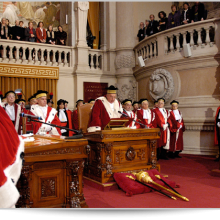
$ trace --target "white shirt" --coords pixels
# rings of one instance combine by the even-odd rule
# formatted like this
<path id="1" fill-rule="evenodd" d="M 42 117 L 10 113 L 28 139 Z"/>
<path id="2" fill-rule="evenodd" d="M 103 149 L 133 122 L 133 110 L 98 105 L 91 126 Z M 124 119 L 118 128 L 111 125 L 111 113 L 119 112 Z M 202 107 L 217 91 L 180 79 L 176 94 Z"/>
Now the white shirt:
<path id="1" fill-rule="evenodd" d="M 109 103 L 112 110 L 114 113 L 114 103 Z"/>
<path id="2" fill-rule="evenodd" d="M 6 105 L 6 111 L 12 121 L 15 121 L 15 110 L 14 105 L 8 105 L 10 104 Z"/>
<path id="3" fill-rule="evenodd" d="M 59 118 L 61 122 L 67 122 L 67 118 L 65 113 L 64 110 L 66 109 L 59 109 Z"/>
<path id="4" fill-rule="evenodd" d="M 177 109 L 178 110 L 173 110 L 175 117 L 176 120 L 180 120 L 181 119 L 181 115 L 179 114 L 179 110 Z"/>
<path id="5" fill-rule="evenodd" d="M 149 119 L 149 114 L 148 110 L 144 109 L 143 110 L 143 119 Z"/>
<path id="6" fill-rule="evenodd" d="M 186 14 L 188 10 L 189 9 L 185 10 L 184 11 L 184 20 L 188 20 L 186 18 Z"/>
<path id="7" fill-rule="evenodd" d="M 165 117 L 166 113 L 164 108 L 159 108 L 159 109 L 165 119 Z"/>
<path id="8" fill-rule="evenodd" d="M 47 104 L 45 107 L 39 106 L 39 107 L 43 113 L 44 118 L 46 118 L 47 112 L 47 106 L 48 108 Z"/>
<path id="9" fill-rule="evenodd" d="M 125 110 L 130 118 L 132 118 L 132 111 L 127 111 Z"/>

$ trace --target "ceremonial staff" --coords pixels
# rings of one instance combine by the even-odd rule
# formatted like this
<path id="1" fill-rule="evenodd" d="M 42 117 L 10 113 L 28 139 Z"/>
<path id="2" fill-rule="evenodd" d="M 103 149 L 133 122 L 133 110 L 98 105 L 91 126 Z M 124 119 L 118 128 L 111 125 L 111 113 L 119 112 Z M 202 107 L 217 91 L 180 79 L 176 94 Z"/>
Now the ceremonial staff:
<path id="1" fill-rule="evenodd" d="M 163 186 L 153 181 L 147 172 L 141 171 L 138 173 L 131 173 L 134 174 L 137 178 L 138 180 L 143 182 L 150 183 L 151 183 L 162 188 L 163 189 L 164 189 L 169 192 L 184 200 L 184 201 L 188 201 L 190 200 L 185 197 L 171 190 L 170 190 Z"/>
<path id="2" fill-rule="evenodd" d="M 161 181 L 175 192 L 179 194 L 180 195 L 182 194 L 179 193 L 174 189 L 167 183 L 158 175 L 155 175 L 155 177 L 156 177 L 161 180 Z"/>
<path id="3" fill-rule="evenodd" d="M 133 180 L 134 180 L 143 185 L 146 186 L 151 189 L 160 193 L 172 199 L 176 200 L 176 198 L 165 193 L 159 190 L 157 190 L 157 189 L 152 187 L 148 185 L 143 183 L 144 182 L 141 182 L 133 177 L 128 175 L 125 176 Z"/>

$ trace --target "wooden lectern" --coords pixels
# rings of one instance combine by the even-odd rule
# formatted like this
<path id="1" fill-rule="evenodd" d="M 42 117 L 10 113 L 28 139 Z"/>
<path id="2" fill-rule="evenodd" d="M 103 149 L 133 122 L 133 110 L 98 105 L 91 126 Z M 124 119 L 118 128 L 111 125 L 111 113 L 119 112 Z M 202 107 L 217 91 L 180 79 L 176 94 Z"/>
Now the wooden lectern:
<path id="1" fill-rule="evenodd" d="M 34 141 L 29 142 L 25 142 L 25 157 L 24 155 L 25 162 L 23 166 L 20 178 L 17 184 L 17 187 L 21 196 L 16 205 L 16 207 L 27 208 L 82 208 L 87 207 L 83 193 L 83 186 L 82 182 L 84 161 L 87 157 L 89 147 L 87 139 L 70 139 L 66 140 L 61 137 L 63 136 L 56 136 L 46 135 L 44 136 L 34 135 Z"/>
<path id="2" fill-rule="evenodd" d="M 135 129 L 123 130 L 125 129 L 117 130 L 104 130 L 91 133 L 84 134 L 84 137 L 87 139 L 90 146 L 90 152 L 87 164 L 84 169 L 84 176 L 88 177 L 101 183 L 114 182 L 113 175 L 114 172 L 129 172 L 133 171 L 138 172 L 142 170 L 157 169 L 160 173 L 160 166 L 157 162 L 156 152 L 157 144 L 157 140 L 160 136 L 158 127 L 154 129 Z"/>
<path id="3" fill-rule="evenodd" d="M 114 181 L 113 176 L 113 172 L 129 172 L 134 171 L 138 172 L 142 170 L 152 169 L 156 169 L 160 172 L 160 166 L 157 162 L 157 141 L 160 137 L 160 128 L 150 129 L 129 129 L 119 128 L 115 129 L 111 127 L 112 122 L 109 123 L 105 130 L 89 133 L 87 133 L 87 130 L 84 125 L 88 125 L 88 121 L 85 118 L 89 119 L 89 115 L 91 114 L 91 107 L 87 104 L 83 106 L 78 108 L 79 128 L 84 132 L 84 138 L 88 140 L 88 143 L 90 147 L 90 152 L 86 164 L 84 168 L 84 176 L 85 176 L 102 184 Z M 117 119 L 120 121 L 125 120 L 127 121 L 129 119 Z M 115 118 L 111 120 L 115 122 Z"/>

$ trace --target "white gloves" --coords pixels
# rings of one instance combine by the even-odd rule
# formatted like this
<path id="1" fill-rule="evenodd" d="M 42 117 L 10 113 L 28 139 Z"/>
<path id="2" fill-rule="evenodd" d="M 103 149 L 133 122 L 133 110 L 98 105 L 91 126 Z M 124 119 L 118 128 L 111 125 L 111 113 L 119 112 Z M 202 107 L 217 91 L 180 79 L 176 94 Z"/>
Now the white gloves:
<path id="1" fill-rule="evenodd" d="M 61 133 L 64 133 L 68 130 L 63 129 L 61 129 Z"/>
<path id="2" fill-rule="evenodd" d="M 51 130 L 52 130 L 52 126 L 48 125 L 45 125 L 45 129 L 47 132 Z"/>
<path id="3" fill-rule="evenodd" d="M 220 122 L 219 123 L 218 121 L 217 126 L 220 127 Z"/>

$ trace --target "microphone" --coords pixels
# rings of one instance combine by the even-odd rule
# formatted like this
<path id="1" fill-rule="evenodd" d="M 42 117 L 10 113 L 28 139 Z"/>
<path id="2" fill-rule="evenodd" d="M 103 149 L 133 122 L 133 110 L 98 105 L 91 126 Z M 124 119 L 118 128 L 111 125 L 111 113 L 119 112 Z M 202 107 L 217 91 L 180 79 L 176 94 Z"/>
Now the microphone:
<path id="1" fill-rule="evenodd" d="M 149 128 L 147 126 L 133 119 L 133 121 L 145 127 L 145 128 Z M 129 117 L 129 116 L 125 114 L 120 111 L 117 112 L 127 117 Z"/>
<path id="2" fill-rule="evenodd" d="M 26 117 L 40 120 L 44 120 L 39 116 L 36 116 L 28 114 L 20 113 L 21 118 L 22 117 Z"/>
<path id="3" fill-rule="evenodd" d="M 129 116 L 120 111 L 117 112 L 119 113 L 127 117 Z"/>

